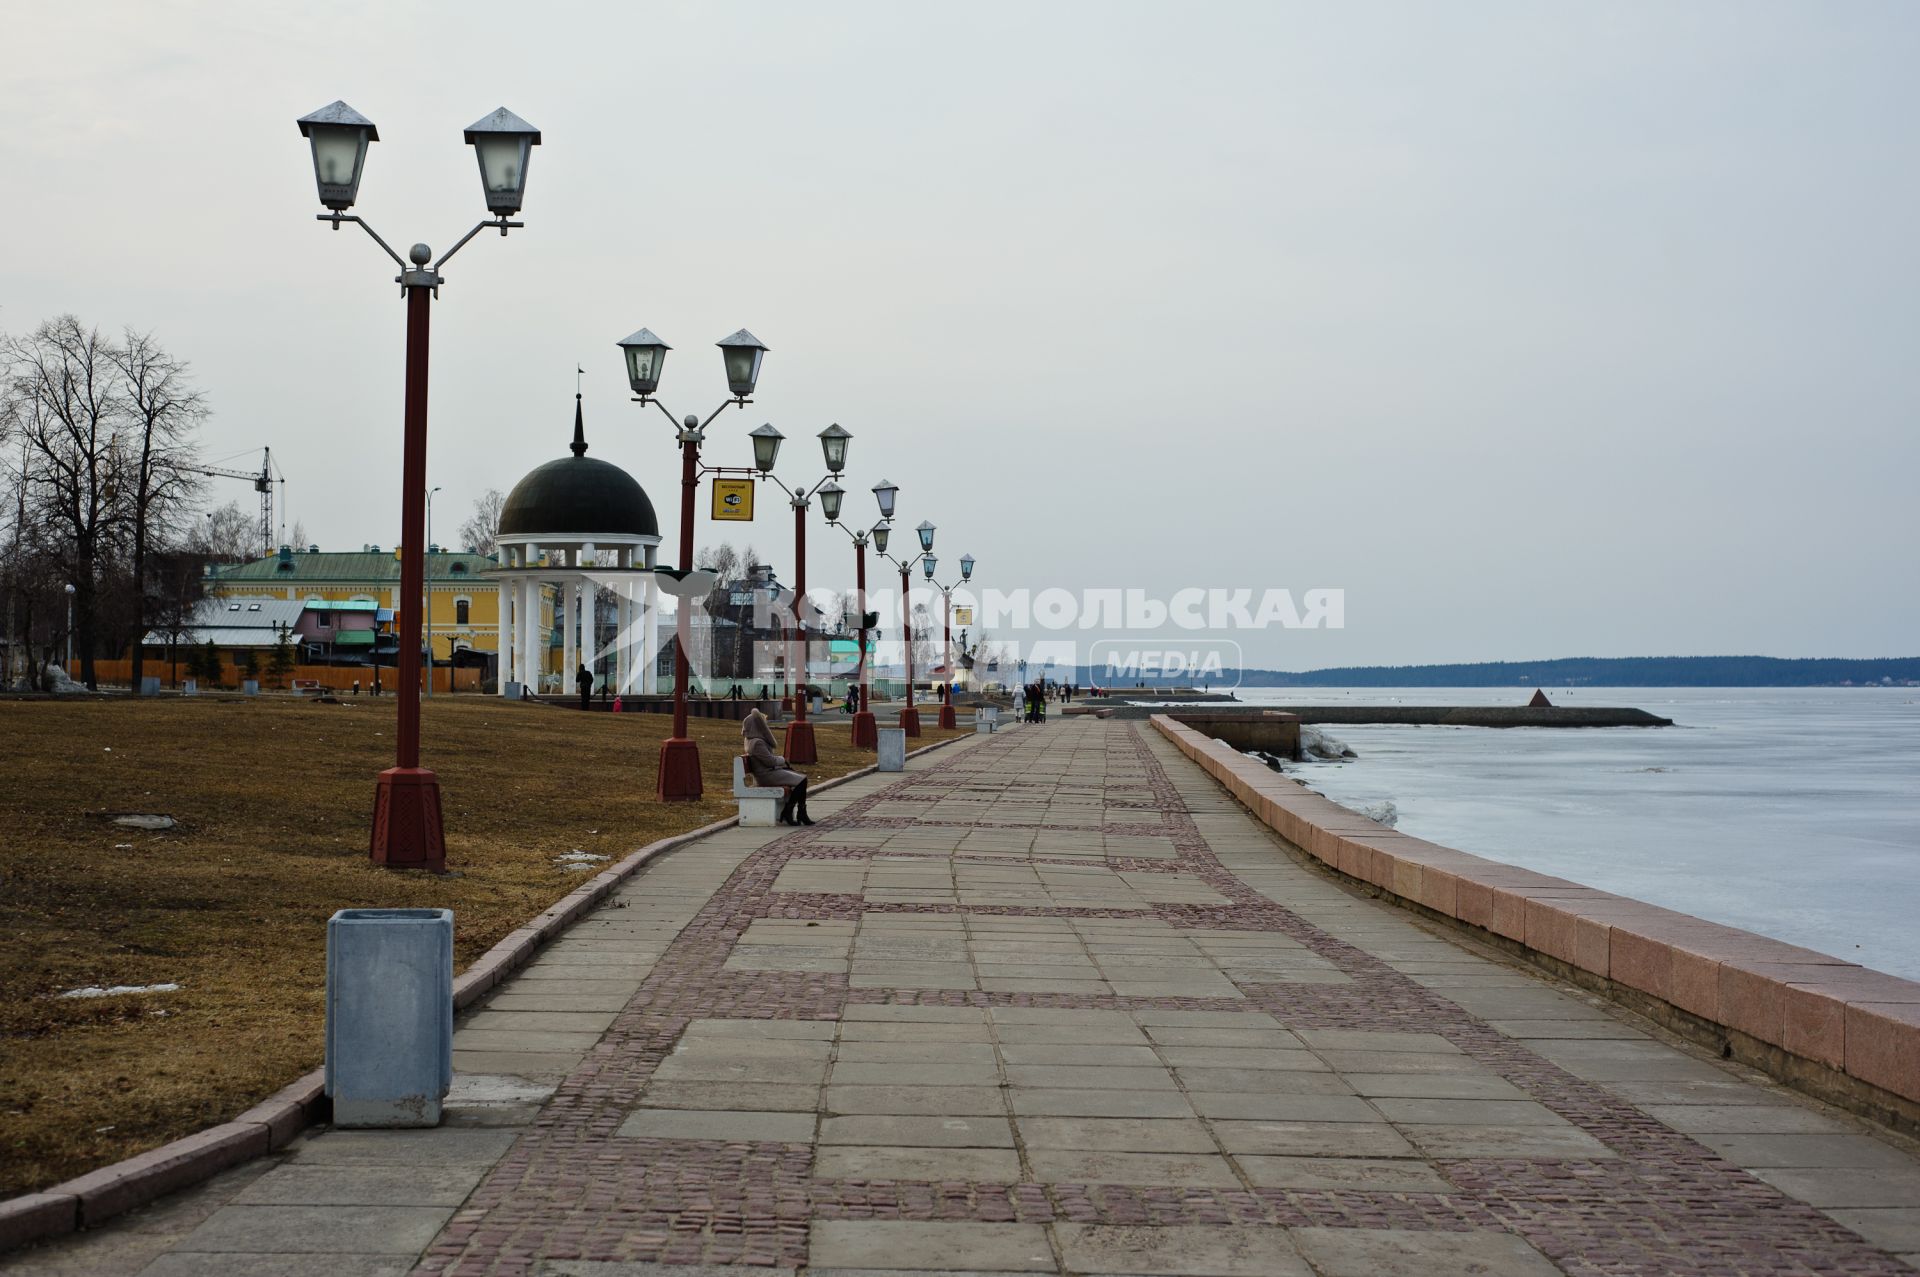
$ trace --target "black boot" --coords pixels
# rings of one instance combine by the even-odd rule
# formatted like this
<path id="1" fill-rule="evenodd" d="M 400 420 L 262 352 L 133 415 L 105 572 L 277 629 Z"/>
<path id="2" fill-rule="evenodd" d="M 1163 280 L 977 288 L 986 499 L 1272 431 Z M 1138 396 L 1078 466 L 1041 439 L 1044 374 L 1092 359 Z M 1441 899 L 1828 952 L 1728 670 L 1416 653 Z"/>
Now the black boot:
<path id="1" fill-rule="evenodd" d="M 803 795 L 804 789 L 804 784 L 792 787 L 788 790 L 777 819 L 777 824 L 790 826 L 798 823 L 794 817 L 795 811 Z"/>
<path id="2" fill-rule="evenodd" d="M 801 785 L 797 787 L 794 797 L 794 806 L 797 819 L 795 823 L 805 826 L 810 826 L 815 824 L 808 813 L 806 804 L 807 792 L 807 782 L 803 781 Z"/>

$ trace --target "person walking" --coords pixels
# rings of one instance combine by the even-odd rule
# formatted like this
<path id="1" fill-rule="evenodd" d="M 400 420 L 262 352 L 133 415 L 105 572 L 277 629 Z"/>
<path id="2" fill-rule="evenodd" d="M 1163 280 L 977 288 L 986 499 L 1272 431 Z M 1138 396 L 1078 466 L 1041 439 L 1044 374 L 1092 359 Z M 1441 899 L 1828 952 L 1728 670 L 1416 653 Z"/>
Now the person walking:
<path id="1" fill-rule="evenodd" d="M 588 711 L 591 707 L 591 698 L 594 681 L 594 675 L 585 664 L 581 663 L 578 668 L 575 679 L 579 697 L 579 706 L 582 711 Z"/>
<path id="2" fill-rule="evenodd" d="M 792 769 L 787 759 L 775 752 L 773 735 L 765 716 L 757 706 L 748 712 L 742 723 L 742 736 L 746 770 L 759 785 L 786 787 L 787 795 L 777 822 L 784 825 L 814 825 L 806 806 L 808 779 L 804 774 Z"/>

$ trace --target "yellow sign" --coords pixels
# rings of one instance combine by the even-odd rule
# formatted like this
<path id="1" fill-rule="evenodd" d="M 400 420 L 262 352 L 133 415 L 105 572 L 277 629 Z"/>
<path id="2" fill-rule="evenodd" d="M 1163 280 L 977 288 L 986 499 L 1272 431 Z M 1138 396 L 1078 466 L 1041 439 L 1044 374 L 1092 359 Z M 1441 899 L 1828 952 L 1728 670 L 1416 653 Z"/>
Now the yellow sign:
<path id="1" fill-rule="evenodd" d="M 968 606 L 956 606 L 954 610 L 954 623 L 963 626 L 971 626 L 973 622 L 973 608 Z"/>
<path id="2" fill-rule="evenodd" d="M 715 478 L 712 483 L 712 502 L 711 519 L 718 521 L 751 521 L 753 517 L 754 480 Z"/>

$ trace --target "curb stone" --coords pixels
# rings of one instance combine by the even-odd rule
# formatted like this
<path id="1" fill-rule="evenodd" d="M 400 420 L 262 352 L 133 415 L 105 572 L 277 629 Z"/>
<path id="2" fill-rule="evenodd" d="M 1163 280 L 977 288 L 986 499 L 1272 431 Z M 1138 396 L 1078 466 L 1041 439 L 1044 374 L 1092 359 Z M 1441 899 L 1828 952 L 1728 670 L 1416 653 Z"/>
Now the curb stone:
<path id="1" fill-rule="evenodd" d="M 98 1226 L 111 1218 L 282 1147 L 308 1127 L 330 1119 L 330 1104 L 324 1095 L 324 1070 L 312 1071 L 231 1120 L 39 1191 L 0 1201 L 0 1252 Z M 609 896 L 624 881 L 657 858 L 738 824 L 736 815 L 649 844 L 601 872 L 494 945 L 453 982 L 453 1001 L 456 1012 L 473 1004 L 531 958 L 538 949 Z M 816 794 L 878 772 L 876 763 L 820 783 Z M 957 736 L 909 751 L 910 758 L 977 737 Z"/>

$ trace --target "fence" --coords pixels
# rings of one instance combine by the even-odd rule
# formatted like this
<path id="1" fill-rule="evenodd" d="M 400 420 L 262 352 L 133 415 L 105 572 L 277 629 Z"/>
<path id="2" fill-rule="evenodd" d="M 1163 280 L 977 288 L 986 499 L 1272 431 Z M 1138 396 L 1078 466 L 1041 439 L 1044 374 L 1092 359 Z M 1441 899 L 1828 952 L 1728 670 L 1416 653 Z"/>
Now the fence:
<path id="1" fill-rule="evenodd" d="M 350 690 L 357 681 L 363 693 L 371 690 L 374 668 L 361 666 L 322 666 L 299 664 L 287 678 L 288 687 L 293 679 L 310 680 L 328 689 Z M 484 671 L 477 667 L 451 668 L 437 665 L 433 671 L 433 692 L 479 692 Z M 147 659 L 142 670 L 146 676 L 161 678 L 163 687 L 177 687 L 190 676 L 184 648 L 176 668 L 163 657 Z M 94 666 L 97 680 L 103 685 L 131 686 L 131 662 L 126 659 L 95 659 Z M 223 653 L 221 687 L 239 688 L 242 677 L 232 660 Z M 397 671 L 389 666 L 378 669 L 382 691 L 391 691 L 397 684 Z M 263 689 L 274 686 L 262 658 L 257 676 Z M 69 666 L 70 676 L 80 678 L 80 661 L 76 658 Z M 422 687 L 427 687 L 423 670 Z"/>

